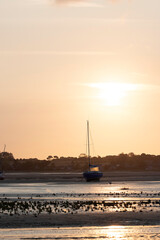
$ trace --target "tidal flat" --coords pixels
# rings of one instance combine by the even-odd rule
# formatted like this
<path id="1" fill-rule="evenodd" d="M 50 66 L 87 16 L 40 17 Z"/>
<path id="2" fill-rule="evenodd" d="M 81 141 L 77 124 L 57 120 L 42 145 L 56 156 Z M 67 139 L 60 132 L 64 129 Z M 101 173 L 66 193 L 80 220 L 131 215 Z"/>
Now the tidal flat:
<path id="1" fill-rule="evenodd" d="M 160 181 L 133 181 L 93 182 L 89 183 L 83 182 L 67 182 L 63 181 L 59 182 L 53 181 L 43 182 L 43 180 L 29 182 L 26 180 L 25 182 L 4 180 L 6 181 L 1 182 L 0 193 L 0 228 L 50 227 L 71 227 L 100 226 L 106 226 L 119 225 L 123 226 L 152 225 L 160 225 Z"/>
<path id="2" fill-rule="evenodd" d="M 123 173 L 115 174 L 105 177 L 99 182 L 85 182 L 81 177 L 81 173 L 77 179 L 75 174 L 65 174 L 63 175 L 47 173 L 27 174 L 17 173 L 7 175 L 5 180 L 0 182 L 0 221 L 1 239 L 17 239 L 40 239 L 87 240 L 95 239 L 96 240 L 106 239 L 113 240 L 133 240 L 160 239 L 160 180 L 158 180 L 158 173 L 152 173 L 148 174 L 144 173 L 130 174 L 126 173 L 123 180 Z M 143 176 L 145 180 L 141 180 Z"/>

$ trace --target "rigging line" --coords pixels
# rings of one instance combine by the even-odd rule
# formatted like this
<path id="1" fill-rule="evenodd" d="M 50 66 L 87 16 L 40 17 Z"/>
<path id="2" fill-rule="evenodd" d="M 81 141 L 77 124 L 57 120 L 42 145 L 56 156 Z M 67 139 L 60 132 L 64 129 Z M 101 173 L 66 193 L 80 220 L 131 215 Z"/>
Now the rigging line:
<path id="1" fill-rule="evenodd" d="M 91 144 L 93 151 L 93 155 L 96 155 L 95 147 L 92 135 L 92 131 L 90 129 L 90 134 Z"/>
<path id="2" fill-rule="evenodd" d="M 86 148 L 85 152 L 87 156 L 87 150 L 88 143 L 87 139 L 88 141 L 88 136 L 86 132 Z"/>

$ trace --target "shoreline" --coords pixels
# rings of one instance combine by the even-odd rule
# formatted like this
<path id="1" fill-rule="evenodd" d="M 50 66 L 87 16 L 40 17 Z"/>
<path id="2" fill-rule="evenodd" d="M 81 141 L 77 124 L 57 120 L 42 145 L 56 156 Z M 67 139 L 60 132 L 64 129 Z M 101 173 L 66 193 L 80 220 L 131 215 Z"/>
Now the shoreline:
<path id="1" fill-rule="evenodd" d="M 49 215 L 47 214 L 42 214 L 36 217 L 33 215 L 7 216 L 5 215 L 0 217 L 0 229 L 9 228 L 26 228 L 59 227 L 78 227 L 101 226 L 135 226 L 146 225 L 144 226 L 151 225 L 160 225 L 160 212 L 122 212 L 114 213 L 97 213 L 71 214 L 53 214 Z"/>
<path id="2" fill-rule="evenodd" d="M 85 180 L 83 177 L 83 173 L 50 173 L 30 172 L 20 172 L 18 173 L 5 173 L 5 179 L 1 181 L 0 182 L 1 183 L 18 183 L 18 182 L 23 183 L 27 183 L 52 182 L 66 182 L 64 183 L 74 182 L 78 183 L 85 182 Z M 104 172 L 100 182 L 104 183 L 108 183 L 122 181 L 160 181 L 160 172 L 155 172 L 151 171 L 149 172 Z"/>
<path id="3" fill-rule="evenodd" d="M 82 213 L 73 212 L 64 214 L 59 212 L 55 213 L 42 213 L 38 214 L 30 213 L 26 215 L 24 213 L 19 215 L 15 214 L 7 215 L 6 213 L 0 214 L 0 229 L 9 228 L 36 228 L 59 227 L 76 227 L 99 226 L 135 226 L 160 225 L 160 211 L 151 211 L 146 205 L 146 211 L 134 211 L 102 212 L 89 212 L 85 211 Z M 56 182 L 59 184 L 69 184 L 67 183 L 85 184 L 85 180 L 83 178 L 82 173 L 5 173 L 6 179 L 0 182 L 2 187 L 4 184 L 35 183 Z M 160 181 L 160 172 L 105 172 L 103 179 L 97 184 L 107 184 L 110 182 L 145 181 Z M 93 182 L 86 184 L 95 184 Z"/>

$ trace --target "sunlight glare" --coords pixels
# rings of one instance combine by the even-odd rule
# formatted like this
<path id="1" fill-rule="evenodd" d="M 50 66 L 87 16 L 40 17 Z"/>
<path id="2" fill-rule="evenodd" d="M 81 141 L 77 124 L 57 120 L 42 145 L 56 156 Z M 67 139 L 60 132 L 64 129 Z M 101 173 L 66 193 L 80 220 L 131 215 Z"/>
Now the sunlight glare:
<path id="1" fill-rule="evenodd" d="M 125 97 L 126 97 L 129 91 L 133 91 L 136 90 L 137 86 L 135 84 L 123 83 L 113 82 L 110 82 L 106 83 L 94 83 L 89 86 L 99 89 L 99 93 L 98 98 L 102 100 L 105 105 L 112 106 L 117 106 L 121 104 L 121 100 Z"/>
<path id="2" fill-rule="evenodd" d="M 110 226 L 105 228 L 104 227 L 101 231 L 101 234 L 104 235 L 106 235 L 106 239 L 111 239 L 116 240 L 125 239 L 125 234 L 126 236 L 125 231 L 126 233 L 125 229 L 126 230 L 124 226 Z"/>

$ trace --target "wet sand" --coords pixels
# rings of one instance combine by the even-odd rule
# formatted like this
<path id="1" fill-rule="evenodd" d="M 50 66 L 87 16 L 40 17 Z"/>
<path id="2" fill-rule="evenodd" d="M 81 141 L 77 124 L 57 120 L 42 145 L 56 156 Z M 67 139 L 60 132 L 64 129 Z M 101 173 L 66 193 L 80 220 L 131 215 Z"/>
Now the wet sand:
<path id="1" fill-rule="evenodd" d="M 42 214 L 38 216 L 39 217 L 32 215 L 10 216 L 4 215 L 6 216 L 1 216 L 0 221 L 0 228 L 24 228 L 43 227 L 64 227 L 71 226 L 69 227 L 76 226 L 104 226 L 119 225 L 128 226 L 133 225 L 131 226 L 142 225 L 160 225 L 160 212 L 141 212 L 137 213 L 131 212 L 114 212 L 112 213 L 96 213 L 74 214 L 52 214 L 50 215 L 46 214 Z"/>
<path id="2" fill-rule="evenodd" d="M 48 181 L 55 182 L 85 182 L 84 178 L 82 173 L 36 173 L 33 172 L 29 173 L 5 173 L 5 180 L 1 181 L 0 183 L 4 182 L 9 183 L 14 183 L 19 182 L 23 183 L 28 182 L 50 182 Z M 101 182 L 125 181 L 160 181 L 160 172 L 149 172 L 145 171 L 147 172 L 104 172 L 102 177 Z"/>
<path id="3" fill-rule="evenodd" d="M 59 213 L 45 214 L 35 215 L 37 214 L 19 215 L 12 215 L 0 214 L 0 228 L 23 228 L 46 227 L 54 227 L 91 226 L 99 226 L 122 225 L 126 226 L 131 225 L 160 225 L 160 211 L 151 211 L 147 210 L 149 211 L 139 212 L 128 211 L 126 212 L 100 212 L 94 213 L 90 212 L 78 213 L 69 213 L 65 214 Z M 7 183 L 30 183 L 57 182 L 86 182 L 83 178 L 82 173 L 76 173 L 72 174 L 70 173 L 5 173 L 5 180 L 1 181 L 0 180 L 0 184 Z M 131 181 L 160 181 L 160 172 L 105 172 L 101 182 Z"/>

